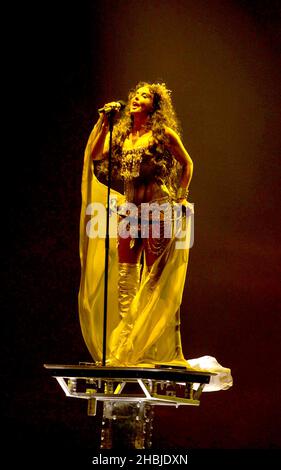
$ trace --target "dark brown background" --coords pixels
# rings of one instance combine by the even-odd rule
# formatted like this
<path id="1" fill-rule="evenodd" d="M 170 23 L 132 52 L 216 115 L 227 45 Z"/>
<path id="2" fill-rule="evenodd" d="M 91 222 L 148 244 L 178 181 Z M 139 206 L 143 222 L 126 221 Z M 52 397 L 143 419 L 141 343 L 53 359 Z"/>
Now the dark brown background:
<path id="1" fill-rule="evenodd" d="M 81 335 L 77 307 L 80 271 L 78 247 L 81 172 L 84 147 L 100 107 L 107 101 L 126 98 L 128 89 L 140 80 L 164 80 L 173 91 L 174 103 L 183 128 L 183 140 L 194 162 L 194 175 L 189 199 L 195 204 L 195 242 L 191 252 L 182 310 L 182 336 L 186 358 L 212 354 L 222 364 L 232 369 L 234 385 L 230 390 L 202 395 L 200 408 L 158 409 L 155 424 L 154 448 L 209 449 L 280 449 L 280 329 L 280 244 L 278 238 L 280 215 L 280 2 L 268 1 L 106 0 L 77 2 L 49 2 L 20 6 L 13 3 L 7 17 L 10 26 L 6 38 L 9 45 L 7 75 L 13 92 L 2 91 L 11 102 L 9 120 L 11 131 L 7 176 L 12 178 L 6 200 L 11 201 L 8 222 L 8 245 L 4 246 L 6 281 L 4 307 L 2 313 L 5 319 L 3 361 L 9 379 L 4 389 L 7 400 L 4 412 L 7 419 L 6 432 L 9 448 L 23 448 L 29 463 L 36 448 L 45 449 L 41 455 L 53 453 L 59 448 L 84 451 L 98 448 L 98 433 L 95 419 L 87 417 L 85 401 L 66 398 L 57 383 L 44 372 L 43 363 L 74 363 L 91 360 Z"/>

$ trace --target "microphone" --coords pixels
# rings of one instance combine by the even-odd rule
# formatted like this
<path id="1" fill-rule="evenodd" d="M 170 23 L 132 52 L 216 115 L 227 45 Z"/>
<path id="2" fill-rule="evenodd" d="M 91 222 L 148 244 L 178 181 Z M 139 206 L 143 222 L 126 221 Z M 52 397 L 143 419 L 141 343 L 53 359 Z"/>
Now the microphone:
<path id="1" fill-rule="evenodd" d="M 114 111 L 118 112 L 124 109 L 126 105 L 125 101 L 119 100 L 118 101 L 106 104 L 103 108 L 99 108 L 98 111 L 100 113 L 104 113 L 106 114 L 111 112 Z"/>

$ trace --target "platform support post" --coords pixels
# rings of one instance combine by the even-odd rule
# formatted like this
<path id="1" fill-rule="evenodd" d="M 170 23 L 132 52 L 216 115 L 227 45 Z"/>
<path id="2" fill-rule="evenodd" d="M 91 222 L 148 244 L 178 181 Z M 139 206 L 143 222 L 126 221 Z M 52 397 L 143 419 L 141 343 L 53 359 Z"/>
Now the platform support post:
<path id="1" fill-rule="evenodd" d="M 149 449 L 152 445 L 153 422 L 154 414 L 154 408 L 153 406 L 142 401 L 140 402 L 118 402 L 109 400 L 103 402 L 103 413 L 101 431 L 101 440 L 100 449 L 118 449 L 122 448 L 131 449 Z"/>

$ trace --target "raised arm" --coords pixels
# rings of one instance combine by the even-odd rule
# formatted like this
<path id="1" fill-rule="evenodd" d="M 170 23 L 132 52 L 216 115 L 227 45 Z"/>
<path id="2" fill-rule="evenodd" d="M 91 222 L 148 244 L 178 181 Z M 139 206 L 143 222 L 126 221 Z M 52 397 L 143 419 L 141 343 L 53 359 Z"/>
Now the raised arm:
<path id="1" fill-rule="evenodd" d="M 180 182 L 180 187 L 178 191 L 178 200 L 183 200 L 187 198 L 188 188 L 189 187 L 193 172 L 193 163 L 191 158 L 184 146 L 180 138 L 177 133 L 170 128 L 166 127 L 165 132 L 168 138 L 168 149 L 177 160 L 181 163 L 182 167 L 182 172 Z"/>
<path id="2" fill-rule="evenodd" d="M 108 120 L 105 114 L 103 112 L 99 117 L 99 118 L 93 129 L 92 133 L 91 146 L 91 155 L 93 160 L 101 160 L 107 157 L 109 148 L 109 143 Z"/>

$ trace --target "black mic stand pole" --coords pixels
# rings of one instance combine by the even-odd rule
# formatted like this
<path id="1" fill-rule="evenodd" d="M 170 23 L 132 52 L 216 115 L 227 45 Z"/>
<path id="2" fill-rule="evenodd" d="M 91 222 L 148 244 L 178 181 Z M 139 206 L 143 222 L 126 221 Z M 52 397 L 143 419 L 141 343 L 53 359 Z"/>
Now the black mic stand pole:
<path id="1" fill-rule="evenodd" d="M 102 366 L 106 366 L 106 347 L 107 325 L 107 315 L 108 293 L 108 271 L 109 249 L 109 226 L 110 204 L 111 175 L 112 169 L 112 141 L 113 125 L 115 110 L 111 110 L 107 115 L 109 123 L 109 144 L 108 167 L 108 188 L 107 195 L 106 218 L 106 226 L 105 249 L 105 264 L 104 287 L 104 307 L 103 330 L 103 349 Z"/>

